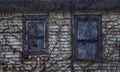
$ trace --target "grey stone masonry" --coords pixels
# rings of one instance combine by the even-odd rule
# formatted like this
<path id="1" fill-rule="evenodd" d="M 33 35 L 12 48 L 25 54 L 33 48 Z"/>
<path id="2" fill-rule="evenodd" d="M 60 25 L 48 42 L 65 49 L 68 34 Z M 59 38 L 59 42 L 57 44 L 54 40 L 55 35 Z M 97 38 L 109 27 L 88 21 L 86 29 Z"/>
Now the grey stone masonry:
<path id="1" fill-rule="evenodd" d="M 1 13 L 0 16 L 0 67 L 1 69 L 0 70 L 4 72 L 72 72 L 72 67 L 71 58 L 72 54 L 71 37 L 71 32 L 72 28 L 71 23 L 74 19 L 73 20 L 74 13 L 71 17 L 71 13 L 62 13 L 55 12 L 57 13 L 36 13 L 27 14 L 17 13 Z M 74 72 L 120 72 L 120 14 L 118 13 L 102 13 L 102 35 L 103 59 L 101 62 L 91 62 L 77 61 L 73 62 L 73 68 Z M 49 44 L 48 48 L 49 52 L 48 54 L 43 54 L 29 55 L 27 60 L 24 60 L 22 56 L 22 51 L 23 47 L 22 38 L 23 31 L 22 26 L 23 15 L 44 15 L 48 16 L 49 36 Z M 79 14 L 84 14 L 82 13 L 76 13 Z"/>

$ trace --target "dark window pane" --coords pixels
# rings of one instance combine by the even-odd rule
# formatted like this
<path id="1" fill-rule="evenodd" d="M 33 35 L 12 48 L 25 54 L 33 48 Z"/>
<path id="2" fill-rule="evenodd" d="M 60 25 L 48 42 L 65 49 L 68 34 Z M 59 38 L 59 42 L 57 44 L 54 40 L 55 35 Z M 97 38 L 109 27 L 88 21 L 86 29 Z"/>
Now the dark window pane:
<path id="1" fill-rule="evenodd" d="M 28 39 L 27 37 L 28 41 L 29 44 L 28 45 L 28 50 L 36 51 L 40 51 L 44 48 L 45 42 L 45 29 L 44 25 L 46 25 L 39 21 L 30 21 L 28 22 L 27 23 L 27 30 L 28 34 L 27 32 Z"/>
<path id="2" fill-rule="evenodd" d="M 29 39 L 29 48 L 28 46 L 29 50 L 36 51 L 41 51 L 44 47 L 44 39 L 39 39 L 35 38 L 33 39 Z"/>
<path id="3" fill-rule="evenodd" d="M 32 24 L 33 23 L 28 22 L 27 26 L 28 24 L 28 31 L 27 29 L 28 33 L 28 36 L 31 38 L 36 36 L 36 30 L 35 32 L 36 28 L 36 25 Z"/>
<path id="4" fill-rule="evenodd" d="M 81 40 L 84 39 L 92 39 L 97 38 L 97 22 L 95 21 L 79 21 L 78 19 L 78 28 L 77 32 L 78 30 L 77 37 L 77 38 Z"/>
<path id="5" fill-rule="evenodd" d="M 77 57 L 84 60 L 90 60 L 95 59 L 96 55 L 96 43 L 80 43 L 82 42 L 78 43 L 78 45 L 77 52 L 78 50 L 77 54 L 78 53 Z"/>
<path id="6" fill-rule="evenodd" d="M 42 22 L 37 22 L 33 21 L 35 22 L 27 22 L 28 28 L 28 36 L 30 37 L 34 37 L 38 36 L 39 37 L 44 36 L 45 31 L 44 30 L 44 24 L 40 23 Z"/>
<path id="7" fill-rule="evenodd" d="M 38 36 L 44 36 L 45 34 L 45 29 L 44 31 L 45 27 L 44 29 L 44 24 L 37 24 Z"/>

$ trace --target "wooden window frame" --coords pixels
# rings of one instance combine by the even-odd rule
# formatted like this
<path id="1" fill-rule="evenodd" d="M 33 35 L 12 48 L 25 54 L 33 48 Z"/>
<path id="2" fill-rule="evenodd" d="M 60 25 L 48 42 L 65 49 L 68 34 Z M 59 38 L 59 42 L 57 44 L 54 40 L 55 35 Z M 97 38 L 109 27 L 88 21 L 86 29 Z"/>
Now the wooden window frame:
<path id="1" fill-rule="evenodd" d="M 74 57 L 72 57 L 74 61 L 85 61 L 90 62 L 88 61 L 93 62 L 101 62 L 103 58 L 103 54 L 102 41 L 102 15 L 98 14 L 77 14 L 79 15 L 74 15 L 74 19 L 72 20 L 74 20 L 72 26 L 72 35 L 71 33 L 72 37 L 72 49 L 73 47 L 72 51 L 73 49 L 72 56 Z M 98 20 L 97 23 L 98 21 L 97 25 L 98 23 L 97 28 L 98 33 L 97 40 L 99 40 L 99 42 L 97 42 L 97 54 L 96 59 L 92 60 L 89 60 L 85 59 L 85 60 L 78 58 L 77 57 L 76 49 L 78 49 L 77 46 L 77 24 L 76 24 L 78 19 L 82 17 L 84 18 L 84 17 L 89 19 L 94 18 L 92 19 L 97 19 Z M 86 40 L 87 42 L 90 40 Z"/>
<path id="2" fill-rule="evenodd" d="M 22 26 L 23 29 L 22 29 L 22 44 L 23 44 L 23 49 L 22 49 L 23 55 L 31 55 L 31 54 L 48 54 L 48 21 L 47 21 L 47 15 L 28 15 L 23 17 L 23 20 L 22 21 L 23 21 L 23 25 Z M 27 44 L 26 44 L 26 38 L 25 37 L 26 37 L 27 31 L 26 31 L 26 28 L 27 26 L 26 25 L 28 25 L 26 24 L 27 21 L 40 21 L 40 20 L 44 20 L 45 21 L 45 29 L 47 29 L 47 30 L 45 30 L 45 42 L 47 42 L 47 48 L 44 51 L 42 50 L 41 51 L 32 51 L 32 50 L 30 51 L 29 50 L 26 50 L 27 47 L 26 47 Z M 46 44 L 46 43 L 45 44 Z"/>

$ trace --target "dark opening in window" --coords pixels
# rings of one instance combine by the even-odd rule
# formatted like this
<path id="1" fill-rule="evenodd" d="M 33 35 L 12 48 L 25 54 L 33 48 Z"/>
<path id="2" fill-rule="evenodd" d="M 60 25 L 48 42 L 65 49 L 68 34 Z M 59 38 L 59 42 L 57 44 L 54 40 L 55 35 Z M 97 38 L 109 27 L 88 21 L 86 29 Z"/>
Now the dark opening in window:
<path id="1" fill-rule="evenodd" d="M 36 53 L 47 52 L 48 48 L 48 27 L 47 20 L 46 16 L 25 16 L 23 22 L 23 45 L 24 43 L 23 51 L 33 52 Z"/>
<path id="2" fill-rule="evenodd" d="M 102 52 L 101 41 L 102 43 L 101 39 L 102 41 L 101 36 L 101 31 L 102 33 L 101 28 L 102 24 L 101 23 L 101 16 L 99 15 L 78 15 L 76 16 L 75 17 L 75 25 L 74 32 L 75 30 L 74 35 L 75 43 L 75 47 L 74 52 L 75 50 L 74 54 L 75 52 L 75 58 L 76 56 L 77 60 L 95 60 L 100 59 L 102 55 Z"/>

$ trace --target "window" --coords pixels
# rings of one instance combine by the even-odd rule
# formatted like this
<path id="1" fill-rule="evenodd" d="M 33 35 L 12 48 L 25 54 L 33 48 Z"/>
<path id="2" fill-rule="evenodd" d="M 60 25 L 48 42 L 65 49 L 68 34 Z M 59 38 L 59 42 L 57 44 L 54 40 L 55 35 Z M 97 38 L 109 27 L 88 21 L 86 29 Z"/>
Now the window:
<path id="1" fill-rule="evenodd" d="M 38 53 L 47 52 L 48 48 L 48 26 L 46 18 L 46 16 L 39 15 L 41 16 L 35 15 L 37 16 L 25 16 L 23 20 L 23 33 L 24 31 L 23 36 L 23 51 L 26 52 Z"/>
<path id="2" fill-rule="evenodd" d="M 101 39 L 102 41 L 101 36 L 101 25 L 102 27 L 101 20 L 101 16 L 99 15 L 76 15 L 75 18 L 75 27 L 74 29 L 75 33 L 74 31 L 75 35 L 74 33 L 75 37 L 74 35 L 75 39 L 74 37 L 75 41 L 75 51 L 74 49 L 75 56 L 77 60 L 97 60 L 101 58 L 102 56 L 102 52 L 101 41 L 102 43 Z"/>

